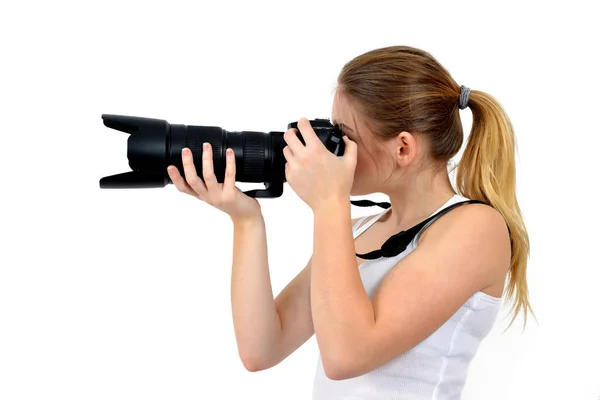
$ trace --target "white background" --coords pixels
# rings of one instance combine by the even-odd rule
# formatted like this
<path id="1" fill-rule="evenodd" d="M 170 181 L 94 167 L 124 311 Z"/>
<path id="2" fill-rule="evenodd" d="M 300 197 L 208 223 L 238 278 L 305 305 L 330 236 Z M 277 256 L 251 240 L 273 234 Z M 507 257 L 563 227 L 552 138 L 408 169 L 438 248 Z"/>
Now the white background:
<path id="1" fill-rule="evenodd" d="M 141 190 L 100 190 L 100 177 L 128 171 L 125 134 L 103 126 L 101 113 L 159 118 L 178 124 L 219 126 L 228 130 L 285 131 L 287 124 L 300 118 L 331 118 L 332 88 L 344 63 L 368 50 L 389 45 L 410 45 L 430 51 L 461 84 L 493 94 L 507 110 L 517 133 L 518 198 L 531 239 L 528 279 L 531 301 L 538 320 L 530 319 L 523 333 L 521 319 L 502 335 L 509 321 L 506 309 L 472 362 L 463 399 L 568 399 L 597 400 L 600 396 L 600 319 L 598 242 L 599 76 L 597 15 L 591 2 L 440 2 L 200 2 L 35 2 L 4 2 L 0 8 L 2 175 L 0 302 L 0 399 L 310 399 L 318 352 L 315 337 L 277 366 L 254 374 L 245 370 L 238 356 L 230 312 L 232 226 L 228 216 L 173 187 Z M 266 220 L 271 278 L 275 295 L 302 269 L 312 251 L 312 213 L 287 184 L 280 199 L 260 199 Z M 469 109 L 460 111 L 466 133 L 470 131 L 472 113 Z M 379 208 L 353 208 L 353 217 L 377 212 Z M 261 186 L 239 184 L 243 189 Z"/>

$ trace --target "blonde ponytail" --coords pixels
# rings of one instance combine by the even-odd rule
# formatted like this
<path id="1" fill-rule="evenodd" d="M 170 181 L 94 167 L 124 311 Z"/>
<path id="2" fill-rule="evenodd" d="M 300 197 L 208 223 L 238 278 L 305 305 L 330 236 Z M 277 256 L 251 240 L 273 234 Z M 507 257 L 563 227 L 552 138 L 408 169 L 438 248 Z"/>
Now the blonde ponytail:
<path id="1" fill-rule="evenodd" d="M 458 192 L 468 198 L 485 202 L 502 214 L 510 231 L 510 237 L 512 252 L 507 286 L 505 290 L 507 298 L 512 299 L 511 310 L 513 314 L 509 328 L 521 310 L 524 314 L 524 326 L 526 325 L 528 309 L 533 313 L 529 302 L 528 289 L 526 278 L 526 269 L 530 246 L 528 233 L 526 229 L 516 195 L 515 140 L 512 123 L 497 100 L 485 92 L 473 90 L 470 92 L 469 105 L 473 114 L 473 127 L 466 148 L 457 167 L 456 179 Z"/>

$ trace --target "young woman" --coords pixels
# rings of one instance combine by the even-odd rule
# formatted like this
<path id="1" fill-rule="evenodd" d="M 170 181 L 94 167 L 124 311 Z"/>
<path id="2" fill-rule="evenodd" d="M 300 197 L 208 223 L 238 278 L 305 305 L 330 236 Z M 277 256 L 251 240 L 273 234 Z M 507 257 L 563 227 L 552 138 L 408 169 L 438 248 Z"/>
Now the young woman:
<path id="1" fill-rule="evenodd" d="M 510 121 L 498 102 L 488 94 L 458 85 L 430 53 L 403 45 L 370 50 L 347 63 L 339 75 L 332 110 L 332 122 L 343 129 L 346 148 L 343 156 L 335 156 L 324 147 L 304 117 L 297 124 L 306 144 L 301 144 L 294 129 L 285 132 L 286 181 L 314 212 L 314 249 L 306 267 L 273 299 L 268 266 L 265 227 L 259 203 L 235 187 L 235 157 L 228 151 L 226 176 L 222 185 L 215 180 L 210 146 L 203 153 L 203 181 L 196 174 L 190 154 L 183 153 L 185 182 L 174 167 L 167 169 L 177 189 L 194 196 L 229 214 L 234 224 L 234 250 L 231 288 L 233 319 L 240 357 L 248 371 L 258 371 L 278 364 L 315 334 L 320 352 L 314 384 L 314 399 L 459 399 L 470 362 L 495 321 L 504 295 L 513 301 L 513 320 L 523 310 L 526 319 L 529 306 L 526 273 L 529 241 L 515 193 L 514 132 Z M 351 221 L 350 197 L 378 192 L 388 195 L 391 205 L 382 212 Z M 464 143 L 459 110 L 468 107 L 473 112 L 473 128 L 457 170 L 457 191 L 450 182 L 447 165 Z M 392 236 L 413 227 L 420 228 L 403 246 L 392 251 L 383 244 Z M 422 229 L 416 225 L 434 216 Z"/>

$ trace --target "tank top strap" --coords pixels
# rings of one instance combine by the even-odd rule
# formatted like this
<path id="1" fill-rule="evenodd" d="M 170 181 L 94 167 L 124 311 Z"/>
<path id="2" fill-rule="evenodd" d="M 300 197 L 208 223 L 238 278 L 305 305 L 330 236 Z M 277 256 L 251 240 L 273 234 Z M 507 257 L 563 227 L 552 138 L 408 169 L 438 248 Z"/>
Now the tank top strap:
<path id="1" fill-rule="evenodd" d="M 364 216 L 357 221 L 355 223 L 352 228 L 352 232 L 356 232 L 356 231 L 361 224 L 366 219 L 370 216 L 369 215 L 365 215 L 367 216 Z"/>
<path id="2" fill-rule="evenodd" d="M 351 200 L 351 204 L 356 206 L 363 207 L 369 207 L 376 206 L 381 207 L 386 209 L 382 212 L 377 214 L 373 214 L 364 216 L 356 222 L 352 228 L 353 233 L 355 238 L 367 229 L 375 222 L 386 212 L 391 208 L 391 204 L 388 202 L 376 202 L 366 199 L 361 200 Z M 368 217 L 373 217 L 369 222 L 361 227 L 361 225 Z"/>
<path id="3" fill-rule="evenodd" d="M 355 229 L 353 229 L 354 237 L 355 239 L 361 234 L 365 231 L 385 214 L 390 209 L 387 209 L 379 213 L 372 215 L 368 215 L 361 218 L 355 225 Z M 361 226 L 361 223 L 369 217 L 371 217 L 368 221 Z"/>

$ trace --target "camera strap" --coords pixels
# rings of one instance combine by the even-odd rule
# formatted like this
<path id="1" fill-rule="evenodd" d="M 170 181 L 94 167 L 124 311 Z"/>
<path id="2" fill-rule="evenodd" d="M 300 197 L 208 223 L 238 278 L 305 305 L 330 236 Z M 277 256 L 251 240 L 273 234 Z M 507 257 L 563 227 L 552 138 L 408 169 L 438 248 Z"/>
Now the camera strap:
<path id="1" fill-rule="evenodd" d="M 487 204 L 478 200 L 466 200 L 468 201 L 459 202 L 445 208 L 418 224 L 407 230 L 397 233 L 392 236 L 382 245 L 380 249 L 363 254 L 356 254 L 357 257 L 364 259 L 376 259 L 382 257 L 393 257 L 403 252 L 415 237 L 429 222 L 434 220 L 453 209 L 463 204 L 474 203 Z M 362 207 L 378 206 L 387 209 L 392 206 L 389 202 L 375 202 L 368 200 L 360 200 L 352 201 L 351 199 L 351 204 Z"/>

